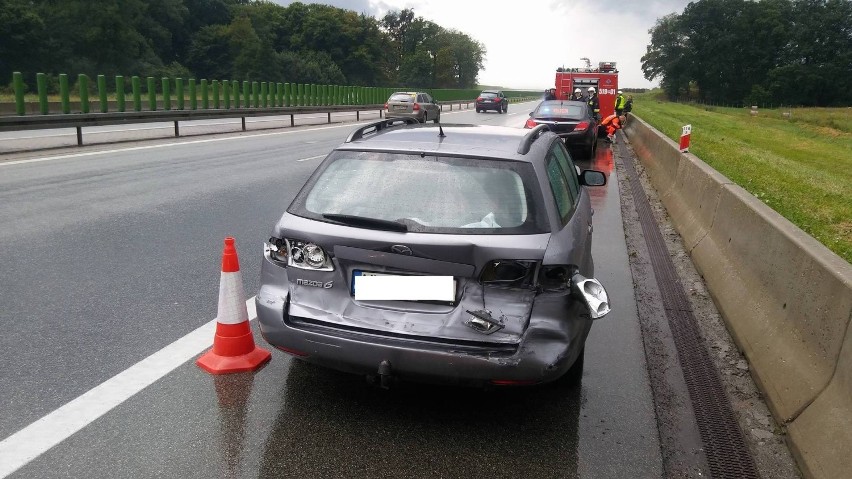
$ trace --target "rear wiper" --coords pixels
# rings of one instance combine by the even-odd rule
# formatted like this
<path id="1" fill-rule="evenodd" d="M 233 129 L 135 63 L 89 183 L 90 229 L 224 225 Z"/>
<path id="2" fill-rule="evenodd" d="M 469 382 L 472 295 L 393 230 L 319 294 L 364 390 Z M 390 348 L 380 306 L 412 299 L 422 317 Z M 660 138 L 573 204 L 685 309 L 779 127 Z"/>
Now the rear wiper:
<path id="1" fill-rule="evenodd" d="M 408 226 L 400 222 L 373 218 L 341 214 L 334 214 L 328 213 L 322 215 L 324 218 L 354 226 L 360 226 L 365 228 L 385 230 L 389 231 L 408 232 Z"/>

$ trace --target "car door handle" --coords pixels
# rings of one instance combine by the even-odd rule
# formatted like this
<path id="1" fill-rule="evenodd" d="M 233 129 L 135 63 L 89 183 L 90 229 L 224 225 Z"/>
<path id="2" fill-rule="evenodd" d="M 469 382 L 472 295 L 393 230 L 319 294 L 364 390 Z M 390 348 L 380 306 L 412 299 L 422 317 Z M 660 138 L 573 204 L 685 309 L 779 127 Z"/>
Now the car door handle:
<path id="1" fill-rule="evenodd" d="M 588 232 L 590 235 L 593 231 L 593 227 L 592 223 L 589 223 L 588 226 Z"/>

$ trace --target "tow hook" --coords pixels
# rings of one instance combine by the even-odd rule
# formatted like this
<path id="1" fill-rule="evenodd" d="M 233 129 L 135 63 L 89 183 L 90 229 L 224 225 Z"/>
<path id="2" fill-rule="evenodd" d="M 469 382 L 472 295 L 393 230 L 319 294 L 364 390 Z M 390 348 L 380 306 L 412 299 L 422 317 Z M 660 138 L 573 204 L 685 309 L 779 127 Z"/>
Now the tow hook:
<path id="1" fill-rule="evenodd" d="M 389 389 L 392 379 L 391 373 L 392 375 L 391 365 L 388 360 L 383 360 L 380 364 L 378 368 L 378 374 L 380 381 L 380 387 L 383 389 Z"/>

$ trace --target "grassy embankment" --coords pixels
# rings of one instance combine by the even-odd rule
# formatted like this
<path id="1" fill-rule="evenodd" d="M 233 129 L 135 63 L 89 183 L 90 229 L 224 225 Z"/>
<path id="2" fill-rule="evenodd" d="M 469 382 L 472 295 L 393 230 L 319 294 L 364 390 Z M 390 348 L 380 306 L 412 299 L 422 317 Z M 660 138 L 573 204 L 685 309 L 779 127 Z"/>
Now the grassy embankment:
<path id="1" fill-rule="evenodd" d="M 661 102 L 653 92 L 634 96 L 634 113 L 674 140 L 679 140 L 683 124 L 692 124 L 690 151 L 721 173 L 744 188 L 846 260 L 852 263 L 852 108 L 807 108 L 763 110 L 753 117 L 747 109 L 740 109 Z M 783 112 L 790 112 L 789 119 L 783 116 Z"/>

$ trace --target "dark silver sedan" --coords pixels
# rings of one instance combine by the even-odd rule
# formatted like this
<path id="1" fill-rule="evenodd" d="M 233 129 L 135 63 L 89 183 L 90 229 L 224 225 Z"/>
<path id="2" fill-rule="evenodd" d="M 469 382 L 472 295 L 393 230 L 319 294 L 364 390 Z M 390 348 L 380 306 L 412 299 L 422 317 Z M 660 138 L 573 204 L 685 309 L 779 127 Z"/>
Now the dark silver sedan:
<path id="1" fill-rule="evenodd" d="M 540 103 L 534 111 L 530 113 L 530 118 L 526 121 L 525 128 L 533 128 L 538 125 L 546 125 L 564 141 L 568 149 L 579 158 L 589 159 L 594 158 L 597 146 L 599 123 L 586 103 L 581 101 L 559 100 L 548 100 Z"/>
<path id="2" fill-rule="evenodd" d="M 530 130 L 472 125 L 434 126 L 395 125 L 401 120 L 384 120 L 357 129 L 322 162 L 278 222 L 265 246 L 261 283 L 256 302 L 260 330 L 270 345 L 306 361 L 375 379 L 386 386 L 396 379 L 481 386 L 529 385 L 557 380 L 578 383 L 582 374 L 584 344 L 594 320 L 609 313 L 608 296 L 595 278 L 591 253 L 592 213 L 587 187 L 606 183 L 602 172 L 577 170 L 559 137 L 542 126 Z"/>

